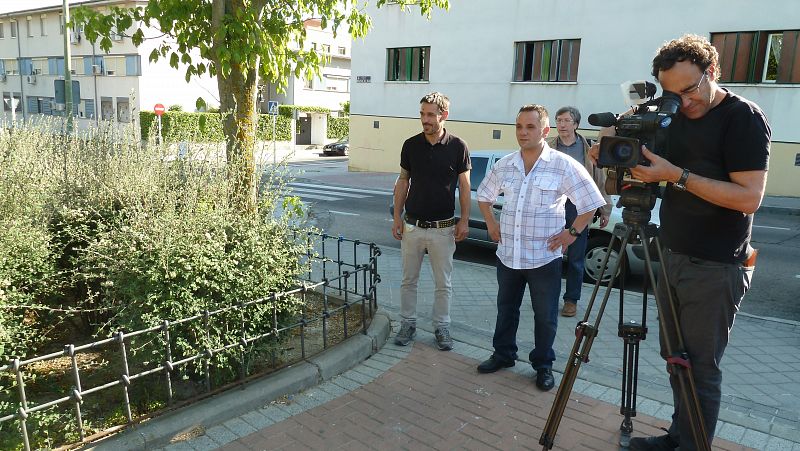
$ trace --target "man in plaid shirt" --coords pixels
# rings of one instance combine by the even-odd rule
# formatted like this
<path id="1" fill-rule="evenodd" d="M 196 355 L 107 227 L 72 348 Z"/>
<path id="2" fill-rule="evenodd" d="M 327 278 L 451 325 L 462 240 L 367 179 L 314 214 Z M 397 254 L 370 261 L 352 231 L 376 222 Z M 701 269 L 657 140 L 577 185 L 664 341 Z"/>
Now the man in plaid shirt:
<path id="1" fill-rule="evenodd" d="M 542 390 L 549 390 L 555 385 L 551 367 L 556 355 L 552 347 L 556 334 L 559 296 L 561 288 L 562 253 L 590 223 L 596 209 L 605 205 L 605 200 L 585 168 L 574 159 L 549 147 L 545 140 L 550 130 L 547 110 L 541 105 L 526 105 L 519 109 L 516 121 L 516 137 L 521 150 L 508 155 L 497 161 L 480 185 L 477 192 L 480 209 L 485 219 L 490 238 L 498 244 L 497 252 L 498 310 L 493 340 L 494 354 L 478 366 L 478 372 L 487 373 L 513 366 L 517 357 L 516 334 L 519 322 L 520 308 L 525 286 L 529 288 L 534 314 L 534 348 L 528 357 L 536 373 L 536 385 Z M 567 198 L 575 205 L 578 215 L 571 228 L 565 229 L 565 205 Z M 492 205 L 501 193 L 505 197 L 499 224 L 492 212 Z"/>

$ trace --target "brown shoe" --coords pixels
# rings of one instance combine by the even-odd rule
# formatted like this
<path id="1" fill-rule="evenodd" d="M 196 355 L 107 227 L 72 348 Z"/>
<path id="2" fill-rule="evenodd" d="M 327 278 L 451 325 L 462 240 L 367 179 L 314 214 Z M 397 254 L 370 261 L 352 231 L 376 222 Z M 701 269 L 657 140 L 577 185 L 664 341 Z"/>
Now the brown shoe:
<path id="1" fill-rule="evenodd" d="M 572 317 L 576 315 L 577 309 L 576 303 L 569 302 L 565 302 L 564 305 L 563 309 L 561 311 L 561 315 L 567 317 Z"/>

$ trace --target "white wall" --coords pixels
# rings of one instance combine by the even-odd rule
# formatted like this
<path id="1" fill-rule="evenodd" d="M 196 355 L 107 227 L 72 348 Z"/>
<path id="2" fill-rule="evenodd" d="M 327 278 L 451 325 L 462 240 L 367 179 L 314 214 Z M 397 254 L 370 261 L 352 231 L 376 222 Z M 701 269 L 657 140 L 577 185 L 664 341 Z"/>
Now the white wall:
<path id="1" fill-rule="evenodd" d="M 554 0 L 539 1 L 519 0 L 461 0 L 451 3 L 450 11 L 435 11 L 430 22 L 413 10 L 404 13 L 395 5 L 369 9 L 374 25 L 368 37 L 353 43 L 352 77 L 371 76 L 371 83 L 355 83 L 351 85 L 352 114 L 359 115 L 414 117 L 418 116 L 418 99 L 428 92 L 439 89 L 451 98 L 450 120 L 491 123 L 511 123 L 520 104 L 540 103 L 552 110 L 564 105 L 575 105 L 584 113 L 625 110 L 618 85 L 625 80 L 652 79 L 650 66 L 655 50 L 665 41 L 689 32 L 707 36 L 712 32 L 797 29 L 800 23 L 800 3 L 796 0 L 774 0 L 769 3 L 769 13 L 759 13 L 755 2 L 744 0 L 676 0 L 669 2 L 648 2 L 573 0 L 567 4 Z M 514 41 L 581 38 L 578 83 L 511 83 L 514 67 Z M 796 126 L 797 108 L 792 106 L 800 103 L 800 85 L 731 85 L 731 89 L 758 103 L 770 118 L 774 141 L 800 142 L 800 127 Z M 430 82 L 385 82 L 387 47 L 431 46 Z"/>

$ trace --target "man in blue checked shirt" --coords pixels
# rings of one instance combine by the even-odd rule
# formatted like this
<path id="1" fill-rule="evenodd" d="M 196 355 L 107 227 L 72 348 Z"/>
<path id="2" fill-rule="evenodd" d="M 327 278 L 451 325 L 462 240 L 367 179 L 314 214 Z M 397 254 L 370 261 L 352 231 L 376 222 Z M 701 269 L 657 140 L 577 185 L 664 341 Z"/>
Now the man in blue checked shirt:
<path id="1" fill-rule="evenodd" d="M 491 373 L 503 368 L 514 366 L 517 356 L 516 332 L 518 328 L 521 304 L 525 286 L 529 288 L 534 314 L 534 348 L 528 357 L 536 373 L 536 386 L 544 392 L 553 388 L 552 364 L 555 359 L 553 345 L 557 330 L 558 300 L 561 289 L 562 254 L 591 221 L 596 209 L 604 206 L 606 202 L 586 169 L 574 159 L 551 148 L 545 140 L 550 130 L 547 110 L 541 105 L 524 105 L 519 111 L 516 120 L 516 137 L 521 151 L 506 155 L 496 163 L 480 185 L 477 193 L 480 208 L 486 222 L 490 238 L 498 243 L 497 254 L 498 310 L 493 340 L 494 354 L 478 366 L 479 373 Z M 578 214 L 571 228 L 565 229 L 565 204 L 568 199 L 575 205 Z M 505 200 L 499 223 L 492 214 L 492 205 L 502 192 Z"/>

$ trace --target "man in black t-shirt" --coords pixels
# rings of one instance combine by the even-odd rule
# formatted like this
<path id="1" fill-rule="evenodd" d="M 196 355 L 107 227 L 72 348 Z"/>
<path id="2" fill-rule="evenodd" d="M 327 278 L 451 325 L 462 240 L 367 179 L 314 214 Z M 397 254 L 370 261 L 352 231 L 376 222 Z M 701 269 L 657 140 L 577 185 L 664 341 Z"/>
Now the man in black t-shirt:
<path id="1" fill-rule="evenodd" d="M 757 105 L 717 85 L 720 72 L 717 50 L 704 37 L 687 35 L 662 45 L 653 61 L 653 73 L 664 90 L 680 95 L 681 106 L 668 130 L 669 143 L 664 159 L 643 148 L 643 154 L 650 162 L 649 166 L 638 166 L 630 171 L 636 179 L 646 182 L 668 182 L 660 212 L 660 233 L 666 249 L 663 262 L 669 281 L 660 280 L 657 288 L 664 327 L 661 331 L 662 356 L 667 359 L 665 341 L 671 338 L 672 350 L 677 348 L 674 338 L 679 330 L 689 357 L 709 444 L 713 438 L 720 406 L 722 377 L 720 364 L 739 305 L 750 284 L 755 262 L 755 251 L 749 246 L 753 215 L 760 205 L 766 185 L 771 131 L 764 114 Z M 683 405 L 676 376 L 670 375 L 675 407 L 668 435 L 630 439 L 631 450 L 696 449 L 687 414 L 687 406 Z M 678 318 L 678 327 L 673 323 L 669 305 L 670 295 Z"/>
<path id="2" fill-rule="evenodd" d="M 449 99 L 441 93 L 433 92 L 420 100 L 420 118 L 424 131 L 406 140 L 402 147 L 400 164 L 401 170 L 394 189 L 394 214 L 392 230 L 393 236 L 400 241 L 403 264 L 403 277 L 401 285 L 401 327 L 395 338 L 396 344 L 405 346 L 414 338 L 416 327 L 417 285 L 423 257 L 427 251 L 435 283 L 433 310 L 432 314 L 435 340 L 439 350 L 451 350 L 453 345 L 449 330 L 450 320 L 449 311 L 452 294 L 451 275 L 456 241 L 463 240 L 467 236 L 470 205 L 470 165 L 469 152 L 465 142 L 445 130 L 444 123 L 449 113 Z M 458 183 L 461 219 L 454 221 L 455 205 L 455 192 Z"/>

